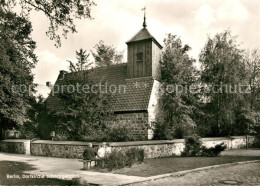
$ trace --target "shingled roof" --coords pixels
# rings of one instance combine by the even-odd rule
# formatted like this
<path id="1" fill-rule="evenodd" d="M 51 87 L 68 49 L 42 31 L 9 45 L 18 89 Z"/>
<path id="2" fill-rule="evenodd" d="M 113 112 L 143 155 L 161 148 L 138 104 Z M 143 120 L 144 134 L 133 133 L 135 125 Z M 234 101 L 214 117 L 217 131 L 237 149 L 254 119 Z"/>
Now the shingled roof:
<path id="1" fill-rule="evenodd" d="M 138 111 L 143 111 L 148 109 L 148 106 L 153 84 L 153 77 L 147 77 L 127 79 L 127 64 L 122 64 L 112 65 L 108 67 L 101 67 L 88 70 L 88 74 L 89 78 L 92 82 L 99 83 L 99 82 L 103 84 L 106 83 L 109 85 L 115 85 L 118 89 L 119 85 L 122 88 L 121 91 L 117 91 L 113 96 L 112 103 L 112 107 L 114 112 Z M 57 95 L 56 94 L 52 95 L 50 94 L 46 101 L 46 105 L 48 109 L 53 110 L 62 109 L 62 105 Z M 64 82 L 58 79 L 54 85 L 60 85 Z M 68 78 L 74 73 L 67 73 L 64 78 Z"/>
<path id="2" fill-rule="evenodd" d="M 147 29 L 145 26 L 144 28 L 143 28 L 128 41 L 126 42 L 127 44 L 141 41 L 150 39 L 154 41 L 159 47 L 159 48 L 163 48 L 162 47 L 158 41 L 153 37 Z"/>

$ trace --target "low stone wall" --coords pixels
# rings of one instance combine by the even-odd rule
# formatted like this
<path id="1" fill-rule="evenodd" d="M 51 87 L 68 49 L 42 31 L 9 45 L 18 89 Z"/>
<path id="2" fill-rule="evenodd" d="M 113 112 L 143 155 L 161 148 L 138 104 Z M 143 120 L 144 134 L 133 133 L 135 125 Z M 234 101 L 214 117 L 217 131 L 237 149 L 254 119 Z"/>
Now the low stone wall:
<path id="1" fill-rule="evenodd" d="M 179 156 L 184 149 L 185 147 L 184 143 L 184 139 L 178 139 L 176 140 L 167 140 L 149 141 L 129 142 L 124 142 L 110 143 L 112 149 L 125 150 L 129 149 L 134 147 L 144 149 L 145 158 L 154 158 L 172 156 Z"/>
<path id="2" fill-rule="evenodd" d="M 144 149 L 145 154 L 145 158 L 154 158 L 172 156 L 180 156 L 185 147 L 185 140 L 183 139 L 178 139 L 174 140 L 167 140 L 151 141 L 129 142 L 124 142 L 110 143 L 112 149 L 117 149 L 126 150 L 133 147 L 136 147 Z M 227 145 L 227 149 L 235 149 L 244 148 L 246 145 L 246 137 L 244 136 L 234 136 L 230 137 L 226 137 L 206 138 L 202 138 L 202 144 L 207 147 L 214 147 L 219 144 L 223 143 Z M 255 138 L 253 136 L 249 136 L 248 139 L 249 144 L 252 144 Z"/>
<path id="3" fill-rule="evenodd" d="M 244 148 L 246 145 L 246 136 L 230 136 L 232 137 L 227 137 L 209 138 L 202 138 L 202 144 L 207 147 L 213 147 L 221 143 L 224 143 L 227 147 L 227 149 L 235 149 Z M 251 136 L 249 136 L 248 139 L 248 145 L 253 144 L 255 137 Z"/>
<path id="4" fill-rule="evenodd" d="M 9 140 L 5 140 L 1 141 L 0 146 L 0 151 L 3 152 L 13 153 L 24 154 L 30 155 L 30 140 L 15 139 L 11 139 Z"/>
<path id="5" fill-rule="evenodd" d="M 113 142 L 109 143 L 113 149 L 119 149 L 124 150 L 135 147 L 139 148 L 144 149 L 145 154 L 145 158 L 154 158 L 172 156 L 179 156 L 185 147 L 184 139 L 177 139 L 175 140 L 169 140 L 147 141 L 119 142 Z M 29 143 L 30 151 L 31 155 L 38 156 L 44 156 L 66 158 L 82 158 L 82 154 L 84 150 L 88 147 L 89 142 L 63 141 L 53 141 L 41 140 L 37 140 Z M 209 147 L 213 147 L 218 144 L 223 143 L 227 145 L 227 149 L 236 149 L 245 147 L 246 143 L 246 136 L 233 136 L 231 137 L 207 138 L 202 138 L 202 142 L 204 146 Z M 23 154 L 28 153 L 28 140 L 5 140 L 1 142 L 1 151 L 6 152 L 19 153 Z M 253 143 L 254 137 L 250 136 L 248 141 L 250 145 Z M 100 143 L 92 143 L 95 149 Z"/>
<path id="6" fill-rule="evenodd" d="M 40 140 L 36 140 L 38 141 L 31 142 L 31 154 L 35 156 L 47 156 L 51 157 L 70 158 L 77 158 L 82 159 L 82 155 L 85 149 L 88 147 L 89 143 L 87 142 L 67 141 L 56 141 Z M 93 143 L 93 147 L 97 147 L 97 144 Z"/>

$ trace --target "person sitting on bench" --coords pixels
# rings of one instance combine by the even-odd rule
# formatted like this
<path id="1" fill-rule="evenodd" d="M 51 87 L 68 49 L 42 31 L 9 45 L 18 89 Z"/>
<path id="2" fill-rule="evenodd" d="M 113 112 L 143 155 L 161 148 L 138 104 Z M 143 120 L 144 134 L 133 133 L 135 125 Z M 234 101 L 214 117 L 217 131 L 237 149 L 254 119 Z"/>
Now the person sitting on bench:
<path id="1" fill-rule="evenodd" d="M 83 155 L 83 169 L 86 170 L 87 170 L 96 165 L 96 157 L 97 153 L 93 147 L 91 143 L 90 143 L 88 147 L 84 150 Z"/>
<path id="2" fill-rule="evenodd" d="M 99 145 L 99 148 L 97 152 L 97 158 L 100 159 L 104 158 L 105 157 L 106 149 L 106 143 L 104 142 L 103 141 L 103 145 Z"/>
<path id="3" fill-rule="evenodd" d="M 84 160 L 92 160 L 92 161 L 96 160 L 96 157 L 97 153 L 95 149 L 93 147 L 91 142 L 86 150 L 85 148 L 85 151 L 83 153 Z"/>

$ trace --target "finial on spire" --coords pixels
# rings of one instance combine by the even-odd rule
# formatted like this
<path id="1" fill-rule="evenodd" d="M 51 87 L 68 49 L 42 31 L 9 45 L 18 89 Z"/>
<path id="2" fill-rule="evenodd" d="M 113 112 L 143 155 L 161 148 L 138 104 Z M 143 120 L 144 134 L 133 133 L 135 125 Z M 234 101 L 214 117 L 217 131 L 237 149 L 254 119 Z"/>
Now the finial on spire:
<path id="1" fill-rule="evenodd" d="M 146 12 L 146 7 L 145 7 L 141 10 L 144 11 L 144 19 L 143 26 L 145 29 L 147 25 L 146 24 L 146 17 L 145 12 L 146 14 L 145 10 Z"/>

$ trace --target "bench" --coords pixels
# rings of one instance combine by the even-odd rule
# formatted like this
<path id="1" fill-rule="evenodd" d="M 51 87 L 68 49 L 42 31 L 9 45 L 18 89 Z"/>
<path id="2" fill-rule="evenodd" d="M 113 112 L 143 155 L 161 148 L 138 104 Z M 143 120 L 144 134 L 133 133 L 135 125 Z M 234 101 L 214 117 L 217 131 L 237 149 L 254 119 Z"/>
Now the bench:
<path id="1" fill-rule="evenodd" d="M 92 167 L 96 166 L 97 162 L 96 160 L 81 160 L 83 163 L 83 170 L 88 170 Z"/>
<path id="2" fill-rule="evenodd" d="M 100 167 L 104 168 L 105 165 L 103 160 L 95 159 L 97 160 L 79 160 L 83 162 L 83 170 L 88 170 L 95 166 L 99 165 Z"/>

